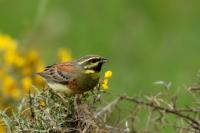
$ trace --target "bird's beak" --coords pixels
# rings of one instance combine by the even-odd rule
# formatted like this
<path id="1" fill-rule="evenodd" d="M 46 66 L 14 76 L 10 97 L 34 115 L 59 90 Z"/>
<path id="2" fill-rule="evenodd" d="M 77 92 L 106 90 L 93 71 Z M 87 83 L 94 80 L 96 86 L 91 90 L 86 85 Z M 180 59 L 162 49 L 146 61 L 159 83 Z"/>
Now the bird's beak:
<path id="1" fill-rule="evenodd" d="M 108 61 L 108 59 L 104 58 L 102 58 L 101 62 L 103 63 L 107 63 Z"/>

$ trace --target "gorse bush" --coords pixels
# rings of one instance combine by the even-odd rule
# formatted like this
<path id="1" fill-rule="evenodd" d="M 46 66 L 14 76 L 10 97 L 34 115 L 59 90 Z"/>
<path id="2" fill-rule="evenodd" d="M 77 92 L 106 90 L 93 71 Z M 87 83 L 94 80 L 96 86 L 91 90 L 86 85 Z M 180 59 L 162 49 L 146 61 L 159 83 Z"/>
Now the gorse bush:
<path id="1" fill-rule="evenodd" d="M 37 50 L 38 49 L 30 48 L 32 49 L 24 48 L 19 47 L 19 42 L 18 42 L 10 36 L 5 34 L 0 34 L 0 56 L 1 54 L 0 61 L 0 102 L 0 109 L 5 110 L 6 108 L 7 112 L 10 112 L 16 109 L 20 100 L 27 95 L 30 89 L 34 86 L 40 89 L 45 87 L 45 83 L 44 82 L 39 76 L 35 75 L 36 72 L 39 72 L 43 70 L 45 66 L 45 62 L 41 57 Z M 63 48 L 62 48 L 58 50 L 58 60 L 61 62 L 68 61 L 72 59 L 72 56 L 70 50 Z"/>

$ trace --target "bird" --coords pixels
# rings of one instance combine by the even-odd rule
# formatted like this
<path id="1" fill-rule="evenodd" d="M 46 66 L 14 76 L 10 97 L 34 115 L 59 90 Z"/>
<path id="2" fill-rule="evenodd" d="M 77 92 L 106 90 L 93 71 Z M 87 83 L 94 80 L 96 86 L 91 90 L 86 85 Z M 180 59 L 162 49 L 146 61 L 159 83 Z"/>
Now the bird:
<path id="1" fill-rule="evenodd" d="M 83 93 L 88 91 L 93 90 L 94 87 L 98 85 L 100 77 L 100 72 L 103 65 L 105 63 L 109 60 L 108 59 L 104 57 L 97 55 L 87 55 L 77 59 L 67 62 L 66 62 L 50 65 L 45 67 L 44 71 L 36 73 L 39 75 L 46 81 L 49 87 L 55 91 L 61 92 L 69 94 L 83 94 Z"/>

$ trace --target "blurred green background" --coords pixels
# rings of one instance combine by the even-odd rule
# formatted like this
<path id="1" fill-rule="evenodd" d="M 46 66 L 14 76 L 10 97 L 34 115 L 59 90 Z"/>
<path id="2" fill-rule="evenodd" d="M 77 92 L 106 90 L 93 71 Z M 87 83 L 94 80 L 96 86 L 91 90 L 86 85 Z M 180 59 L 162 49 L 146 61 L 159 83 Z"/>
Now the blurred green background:
<path id="1" fill-rule="evenodd" d="M 125 93 L 132 95 L 151 93 L 161 91 L 161 89 L 152 83 L 159 80 L 168 82 L 172 82 L 172 92 L 177 91 L 182 92 L 180 103 L 183 104 L 190 102 L 189 98 L 185 92 L 185 87 L 189 85 L 195 81 L 197 72 L 200 67 L 200 38 L 200 15 L 199 0 L 170 0 L 166 1 L 162 0 L 98 0 L 34 0 L 30 1 L 24 0 L 18 0 L 14 1 L 8 0 L 0 0 L 0 32 L 9 34 L 20 41 L 22 45 L 29 47 L 37 47 L 45 60 L 50 64 L 56 62 L 56 50 L 61 47 L 70 48 L 75 59 L 87 54 L 98 54 L 109 58 L 110 62 L 104 68 L 104 70 L 110 69 L 114 72 L 110 85 L 110 92 L 116 95 Z"/>
<path id="2" fill-rule="evenodd" d="M 88 54 L 99 54 L 110 59 L 109 63 L 104 70 L 109 69 L 113 70 L 114 75 L 110 86 L 112 93 L 119 94 L 123 93 L 134 94 L 154 91 L 153 82 L 160 80 L 168 82 L 172 82 L 173 89 L 190 84 L 196 77 L 197 72 L 200 67 L 200 63 L 199 59 L 200 55 L 200 41 L 199 37 L 200 33 L 200 18 L 199 14 L 200 10 L 200 1 L 196 0 L 187 1 L 175 0 L 164 1 L 156 0 L 123 0 L 104 0 L 98 1 L 88 0 L 84 1 L 68 0 L 36 0 L 32 1 L 22 0 L 13 1 L 7 0 L 0 0 L 0 32 L 9 34 L 20 41 L 20 44 L 39 48 L 43 58 L 50 64 L 56 62 L 56 49 L 63 47 L 70 48 L 75 58 Z"/>

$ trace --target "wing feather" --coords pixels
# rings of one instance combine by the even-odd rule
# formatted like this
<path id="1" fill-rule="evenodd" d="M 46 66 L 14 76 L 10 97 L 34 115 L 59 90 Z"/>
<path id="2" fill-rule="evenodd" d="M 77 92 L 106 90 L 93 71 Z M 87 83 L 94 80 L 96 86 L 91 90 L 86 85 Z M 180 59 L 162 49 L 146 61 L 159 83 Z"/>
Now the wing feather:
<path id="1" fill-rule="evenodd" d="M 39 73 L 39 75 L 40 75 L 44 78 L 49 82 L 63 83 L 64 84 L 69 83 L 67 82 L 71 79 L 74 72 L 74 68 L 72 63 L 63 63 L 59 64 L 55 64 L 50 66 L 47 66 L 43 72 Z"/>

